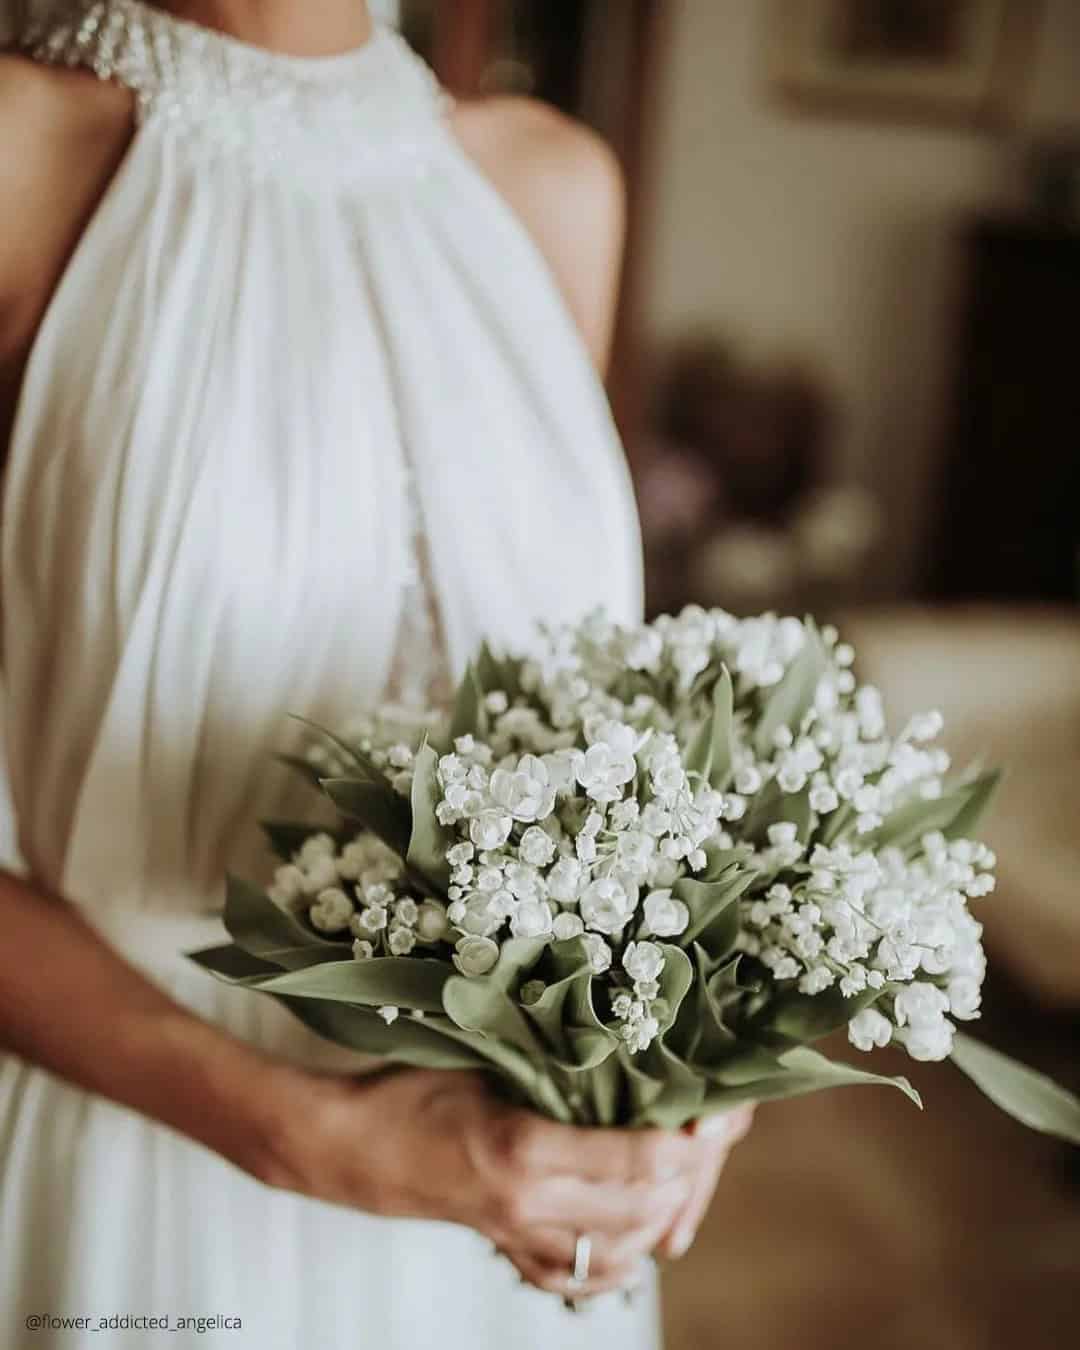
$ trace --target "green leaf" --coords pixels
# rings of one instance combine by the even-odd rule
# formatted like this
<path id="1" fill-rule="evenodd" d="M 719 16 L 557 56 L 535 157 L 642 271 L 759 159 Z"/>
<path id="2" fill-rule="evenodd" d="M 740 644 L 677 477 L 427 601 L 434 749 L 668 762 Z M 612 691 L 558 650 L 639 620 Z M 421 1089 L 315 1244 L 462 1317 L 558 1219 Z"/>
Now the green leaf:
<path id="1" fill-rule="evenodd" d="M 672 889 L 673 895 L 687 905 L 690 912 L 690 924 L 679 937 L 680 944 L 685 947 L 698 940 L 713 959 L 726 955 L 730 950 L 738 934 L 740 922 L 737 901 L 759 876 L 755 870 L 746 868 L 738 870 L 730 869 L 716 882 L 702 882 L 687 878 L 677 881 Z"/>
<path id="2" fill-rule="evenodd" d="M 267 976 L 280 973 L 281 968 L 252 956 L 232 943 L 186 952 L 188 959 L 227 983 L 242 984 L 260 980 Z"/>
<path id="3" fill-rule="evenodd" d="M 466 668 L 456 693 L 450 723 L 450 741 L 470 733 L 481 738 L 487 733 L 488 721 L 484 703 L 484 691 L 474 665 L 471 661 Z"/>
<path id="4" fill-rule="evenodd" d="M 236 945 L 249 954 L 279 967 L 291 970 L 300 969 L 322 962 L 332 962 L 341 960 L 342 945 L 319 937 L 273 903 L 262 890 L 230 874 L 227 883 L 224 924 Z"/>
<path id="5" fill-rule="evenodd" d="M 818 685 L 828 666 L 828 656 L 817 630 L 812 621 L 806 620 L 806 640 L 779 683 L 768 696 L 756 728 L 754 740 L 757 753 L 762 756 L 771 755 L 775 749 L 774 736 L 781 726 L 786 726 L 797 736 L 804 715 L 813 705 Z"/>
<path id="6" fill-rule="evenodd" d="M 261 981 L 258 986 L 263 992 L 289 994 L 338 1002 L 379 1007 L 385 1005 L 439 1012 L 443 1010 L 443 990 L 447 980 L 454 977 L 453 968 L 445 961 L 391 957 L 377 957 L 366 960 L 347 959 L 272 976 Z"/>
<path id="7" fill-rule="evenodd" d="M 503 691 L 511 702 L 520 694 L 520 672 L 521 662 L 511 658 L 501 658 L 495 655 L 486 639 L 481 644 L 474 662 L 474 666 L 478 683 L 485 694 L 494 691 Z"/>
<path id="8" fill-rule="evenodd" d="M 664 956 L 664 964 L 658 980 L 660 988 L 659 997 L 667 1004 L 668 1012 L 659 1019 L 661 1036 L 673 1026 L 683 1002 L 693 982 L 693 966 L 687 954 L 680 948 L 668 943 L 659 943 Z"/>
<path id="9" fill-rule="evenodd" d="M 309 1028 L 330 1041 L 368 1055 L 373 1055 L 387 1062 L 440 1070 L 485 1068 L 486 1060 L 458 1038 L 446 1035 L 433 1017 L 426 1017 L 421 1021 L 403 1015 L 389 1025 L 370 1008 L 288 995 L 275 995 L 278 1001 Z"/>
<path id="10" fill-rule="evenodd" d="M 300 756 L 283 753 L 277 753 L 273 756 L 278 762 L 296 772 L 313 786 L 318 787 L 320 783 L 320 771 L 308 760 Z"/>
<path id="11" fill-rule="evenodd" d="M 707 1081 L 659 1040 L 655 1040 L 645 1051 L 635 1056 L 621 1050 L 621 1063 L 628 1082 L 631 1107 L 630 1125 L 677 1129 L 698 1115 L 705 1095 Z"/>
<path id="12" fill-rule="evenodd" d="M 496 965 L 488 975 L 479 978 L 492 982 L 495 986 L 516 996 L 518 988 L 523 978 L 532 971 L 547 947 L 546 939 L 518 937 L 506 940 L 502 944 Z"/>
<path id="13" fill-rule="evenodd" d="M 416 755 L 411 792 L 411 828 L 406 859 L 408 865 L 429 881 L 439 892 L 444 892 L 449 883 L 451 869 L 445 854 L 454 841 L 451 831 L 439 822 L 435 810 L 442 796 L 437 776 L 438 754 L 426 741 Z"/>
<path id="14" fill-rule="evenodd" d="M 442 995 L 443 1007 L 454 1023 L 465 1031 L 475 1032 L 514 1047 L 534 1061 L 543 1058 L 543 1049 L 528 1019 L 503 986 L 491 977 L 465 977 L 457 975 L 447 979 Z"/>
<path id="15" fill-rule="evenodd" d="M 1008 1114 L 1028 1127 L 1064 1140 L 1074 1145 L 1080 1145 L 1080 1099 L 1044 1075 L 1015 1061 L 1002 1053 L 961 1033 L 956 1033 L 950 1058 L 991 1101 Z"/>
<path id="16" fill-rule="evenodd" d="M 291 718 L 314 731 L 318 737 L 332 746 L 351 764 L 357 769 L 367 774 L 373 771 L 377 776 L 381 773 L 359 749 L 353 746 L 331 731 L 317 723 L 297 714 L 290 714 Z"/>
<path id="17" fill-rule="evenodd" d="M 835 985 L 817 994 L 807 995 L 794 988 L 777 994 L 747 1025 L 747 1030 L 766 1039 L 769 1043 L 802 1045 L 825 1037 L 846 1024 L 861 1010 L 873 1004 L 881 995 L 882 991 L 869 989 L 851 997 L 844 997 Z"/>
<path id="18" fill-rule="evenodd" d="M 747 1101 L 781 1100 L 833 1087 L 864 1085 L 891 1086 L 901 1091 L 921 1109 L 920 1096 L 905 1077 L 886 1077 L 829 1059 L 808 1047 L 796 1047 L 781 1055 L 778 1061 L 778 1071 L 765 1074 L 761 1078 L 732 1086 L 718 1082 L 707 1092 L 704 1104 L 704 1114 L 710 1114 Z"/>
<path id="19" fill-rule="evenodd" d="M 797 827 L 797 836 L 801 842 L 807 843 L 818 818 L 810 806 L 808 791 L 785 794 L 773 778 L 755 797 L 745 818 L 742 828 L 743 837 L 758 843 L 765 843 L 768 827 L 779 822 L 794 822 Z"/>
<path id="20" fill-rule="evenodd" d="M 321 785 L 342 815 L 358 821 L 375 834 L 403 859 L 407 856 L 412 828 L 412 816 L 409 802 L 389 786 L 358 778 L 331 778 L 321 780 Z"/>
<path id="21" fill-rule="evenodd" d="M 997 790 L 1003 775 L 999 768 L 979 775 L 968 787 L 968 795 L 966 800 L 944 831 L 948 839 L 970 838 L 974 833 Z"/>
<path id="22" fill-rule="evenodd" d="M 948 838 L 966 837 L 975 827 L 995 791 L 1001 776 L 999 771 L 993 771 L 949 789 L 936 799 L 909 801 L 892 812 L 878 829 L 863 838 L 862 847 L 876 849 L 891 845 L 905 849 L 914 846 L 927 832 L 940 831 Z"/>
<path id="23" fill-rule="evenodd" d="M 688 771 L 700 773 L 714 788 L 721 789 L 726 785 L 731 773 L 733 756 L 732 733 L 734 695 L 730 676 L 726 668 L 722 668 L 712 692 L 712 711 L 699 728 L 688 750 L 685 762 Z"/>

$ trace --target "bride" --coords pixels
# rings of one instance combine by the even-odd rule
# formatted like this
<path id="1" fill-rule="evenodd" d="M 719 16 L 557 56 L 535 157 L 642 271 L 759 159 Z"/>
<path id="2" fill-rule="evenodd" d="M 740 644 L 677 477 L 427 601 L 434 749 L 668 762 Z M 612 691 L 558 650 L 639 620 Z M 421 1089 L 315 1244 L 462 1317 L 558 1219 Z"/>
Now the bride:
<path id="1" fill-rule="evenodd" d="M 620 193 L 607 153 L 555 114 L 516 100 L 450 106 L 421 62 L 357 0 L 194 0 L 154 6 L 134 0 L 71 1 L 32 7 L 0 74 L 0 443 L 7 446 L 2 517 L 2 648 L 8 793 L 20 860 L 0 877 L 0 1320 L 4 1347 L 89 1346 L 104 1318 L 154 1343 L 261 1347 L 650 1347 L 658 1336 L 649 1278 L 635 1300 L 600 1296 L 574 1318 L 551 1293 L 597 1296 L 638 1281 L 648 1252 L 676 1255 L 689 1244 L 743 1116 L 713 1135 L 581 1131 L 510 1108 L 473 1075 L 411 1071 L 366 1075 L 274 1004 L 212 981 L 181 954 L 219 939 L 223 874 L 266 872 L 256 821 L 298 810 L 271 753 L 289 746 L 291 710 L 332 725 L 378 699 L 436 699 L 481 634 L 519 643 L 537 618 L 568 619 L 601 602 L 625 622 L 639 617 L 641 577 L 631 489 L 600 386 L 617 267 Z"/>

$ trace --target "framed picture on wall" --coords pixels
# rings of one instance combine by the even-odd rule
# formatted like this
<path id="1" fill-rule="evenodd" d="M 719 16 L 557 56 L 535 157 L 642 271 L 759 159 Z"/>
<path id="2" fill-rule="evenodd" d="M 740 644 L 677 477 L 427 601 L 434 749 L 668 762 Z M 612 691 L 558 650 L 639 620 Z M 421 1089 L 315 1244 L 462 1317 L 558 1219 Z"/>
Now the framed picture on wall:
<path id="1" fill-rule="evenodd" d="M 863 118 L 922 121 L 995 127 L 1011 123 L 1024 92 L 1040 13 L 1039 0 L 774 0 L 769 37 L 770 86 L 785 103 L 807 110 Z"/>

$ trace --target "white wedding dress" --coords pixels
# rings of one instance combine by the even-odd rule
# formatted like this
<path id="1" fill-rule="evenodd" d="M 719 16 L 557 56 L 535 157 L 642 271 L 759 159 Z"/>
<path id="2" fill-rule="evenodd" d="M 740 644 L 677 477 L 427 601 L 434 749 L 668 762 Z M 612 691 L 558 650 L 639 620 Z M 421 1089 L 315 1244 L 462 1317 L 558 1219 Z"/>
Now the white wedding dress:
<path id="1" fill-rule="evenodd" d="M 66 5 L 29 40 L 39 60 L 83 65 L 136 91 L 137 133 L 50 303 L 29 360 L 9 454 L 2 515 L 2 640 L 8 786 L 20 854 L 34 877 L 80 906 L 111 944 L 199 1014 L 284 1057 L 348 1069 L 348 1055 L 318 1040 L 270 999 L 219 985 L 181 954 L 219 940 L 224 871 L 264 877 L 270 866 L 255 822 L 306 808 L 272 754 L 295 741 L 294 711 L 333 724 L 388 694 L 429 692 L 461 666 L 480 635 L 521 643 L 537 618 L 571 618 L 600 603 L 630 621 L 641 607 L 639 544 L 629 481 L 602 392 L 549 273 L 524 230 L 452 138 L 432 75 L 388 29 L 355 52 L 313 61 L 267 53 L 129 0 Z M 0 1347 L 99 1347 L 102 1334 L 23 1329 L 29 1314 L 239 1317 L 243 1330 L 128 1333 L 132 1344 L 296 1350 L 492 1350 L 655 1345 L 655 1299 L 605 1298 L 575 1318 L 554 1298 L 526 1288 L 478 1235 L 457 1226 L 379 1219 L 267 1189 L 187 1139 L 8 1056 L 0 1062 Z M 6 951 L 0 933 L 0 960 L 49 962 L 49 954 Z"/>

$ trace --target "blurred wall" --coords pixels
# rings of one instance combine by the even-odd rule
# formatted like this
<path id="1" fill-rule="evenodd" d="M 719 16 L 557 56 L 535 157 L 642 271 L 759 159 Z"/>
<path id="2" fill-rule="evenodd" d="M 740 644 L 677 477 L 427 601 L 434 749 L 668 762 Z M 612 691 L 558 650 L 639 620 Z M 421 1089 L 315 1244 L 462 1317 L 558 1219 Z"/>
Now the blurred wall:
<path id="1" fill-rule="evenodd" d="M 760 0 L 668 0 L 669 26 L 654 127 L 651 197 L 645 243 L 643 305 L 650 339 L 661 340 L 703 323 L 717 326 L 756 353 L 797 351 L 815 356 L 843 399 L 844 415 L 839 455 L 842 467 L 880 493 L 888 511 L 892 548 L 876 589 L 891 594 L 917 576 L 949 385 L 950 341 L 959 300 L 953 274 L 955 228 L 974 213 L 1010 202 L 1015 194 L 1015 138 L 955 129 L 792 113 L 774 104 L 765 87 L 765 53 L 770 6 Z M 1080 125 L 1080 0 L 1046 0 L 1020 130 Z"/>

